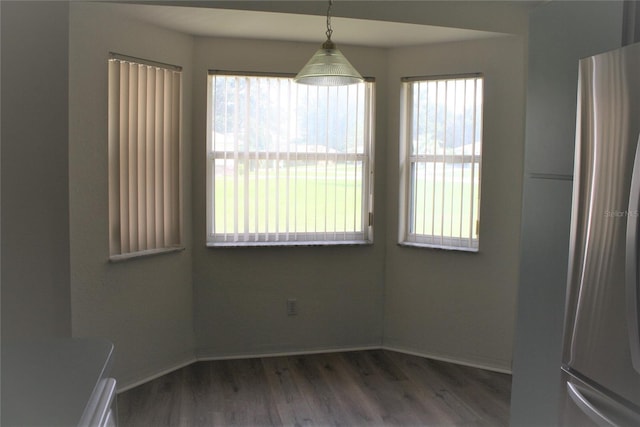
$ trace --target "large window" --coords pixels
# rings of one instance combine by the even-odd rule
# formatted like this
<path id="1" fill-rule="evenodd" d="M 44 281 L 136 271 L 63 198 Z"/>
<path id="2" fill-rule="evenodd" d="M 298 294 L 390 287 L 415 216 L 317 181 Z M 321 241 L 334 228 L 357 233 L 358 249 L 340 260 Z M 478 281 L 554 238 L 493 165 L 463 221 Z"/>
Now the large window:
<path id="1" fill-rule="evenodd" d="M 479 251 L 479 219 L 482 137 L 483 79 L 479 74 L 462 76 L 427 78 L 403 78 L 403 88 L 401 138 L 401 179 L 400 206 L 401 214 L 399 239 L 401 244 L 473 251 Z"/>
<path id="2" fill-rule="evenodd" d="M 290 76 L 258 75 L 212 72 L 209 76 L 208 96 L 207 191 L 207 243 L 212 246 L 318 244 L 358 244 L 372 241 L 372 130 L 373 82 L 340 87 L 321 87 L 296 84 Z"/>
<path id="3" fill-rule="evenodd" d="M 113 54 L 109 61 L 108 73 L 109 77 L 108 143 L 109 147 L 109 199 L 110 257 L 114 260 L 179 249 L 181 242 L 180 179 L 180 116 L 181 94 L 181 68 Z"/>

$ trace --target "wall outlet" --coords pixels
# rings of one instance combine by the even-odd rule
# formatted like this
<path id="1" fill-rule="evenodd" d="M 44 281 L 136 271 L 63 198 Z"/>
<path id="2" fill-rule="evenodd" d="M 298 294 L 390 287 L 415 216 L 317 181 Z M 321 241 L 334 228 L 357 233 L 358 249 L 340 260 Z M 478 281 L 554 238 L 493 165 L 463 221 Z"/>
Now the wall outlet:
<path id="1" fill-rule="evenodd" d="M 298 308 L 297 299 L 292 298 L 288 298 L 286 304 L 286 311 L 288 316 L 296 316 L 298 313 Z"/>

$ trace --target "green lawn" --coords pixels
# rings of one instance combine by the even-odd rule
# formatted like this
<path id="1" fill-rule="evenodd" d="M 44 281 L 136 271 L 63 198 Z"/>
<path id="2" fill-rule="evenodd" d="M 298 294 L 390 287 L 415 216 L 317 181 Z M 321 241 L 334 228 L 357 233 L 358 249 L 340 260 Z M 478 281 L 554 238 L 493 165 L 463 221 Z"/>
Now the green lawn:
<path id="1" fill-rule="evenodd" d="M 214 193 L 215 234 L 245 233 L 273 233 L 286 231 L 302 233 L 310 232 L 345 232 L 362 231 L 362 168 L 352 163 L 321 163 L 317 165 L 305 165 L 286 168 L 267 167 L 261 163 L 260 169 L 245 172 L 240 167 L 235 177 L 234 170 L 227 170 L 226 174 L 219 172 L 216 176 Z M 443 176 L 439 173 L 434 175 L 418 173 L 415 179 L 415 186 L 411 199 L 416 215 L 409 225 L 411 233 L 465 238 L 471 236 L 475 237 L 480 185 L 471 183 L 470 172 L 463 176 L 459 170 L 453 177 L 447 176 L 449 182 L 443 184 Z"/>
<path id="2" fill-rule="evenodd" d="M 247 175 L 240 170 L 236 176 L 228 171 L 224 178 L 216 177 L 214 206 L 216 234 L 237 232 L 264 233 L 273 233 L 288 230 L 292 232 L 345 232 L 362 230 L 362 185 L 361 168 L 351 164 L 318 164 L 286 168 L 262 168 L 257 171 L 250 171 Z M 239 219 L 238 224 L 234 224 L 235 217 Z"/>
<path id="3" fill-rule="evenodd" d="M 470 181 L 449 183 L 443 185 L 442 181 L 436 181 L 434 186 L 432 180 L 417 179 L 412 202 L 414 202 L 416 215 L 412 225 L 410 224 L 412 232 L 417 234 L 466 238 L 464 237 L 475 236 L 478 207 L 478 184 L 473 185 Z"/>

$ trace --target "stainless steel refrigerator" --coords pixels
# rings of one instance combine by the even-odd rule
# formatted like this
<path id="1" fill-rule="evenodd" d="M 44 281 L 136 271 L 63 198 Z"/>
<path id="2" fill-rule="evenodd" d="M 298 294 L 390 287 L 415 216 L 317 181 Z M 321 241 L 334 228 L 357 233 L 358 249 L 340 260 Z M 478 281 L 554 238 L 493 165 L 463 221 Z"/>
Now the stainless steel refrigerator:
<path id="1" fill-rule="evenodd" d="M 561 426 L 640 426 L 640 382 L 639 287 L 640 225 L 640 43 L 581 60 L 579 66 L 578 108 L 571 237 L 562 375 Z"/>

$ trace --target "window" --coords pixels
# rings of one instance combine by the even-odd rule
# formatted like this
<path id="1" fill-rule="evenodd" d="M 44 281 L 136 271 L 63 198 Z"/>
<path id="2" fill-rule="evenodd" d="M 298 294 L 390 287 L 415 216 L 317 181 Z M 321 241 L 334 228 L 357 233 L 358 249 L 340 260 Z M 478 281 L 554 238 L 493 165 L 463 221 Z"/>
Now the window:
<path id="1" fill-rule="evenodd" d="M 483 77 L 479 75 L 429 78 L 403 78 L 401 149 L 400 233 L 399 238 L 401 244 L 471 251 L 479 251 L 479 219 L 482 137 Z"/>
<path id="2" fill-rule="evenodd" d="M 180 180 L 180 130 L 181 68 L 112 54 L 109 61 L 108 75 L 109 81 L 108 139 L 109 151 L 109 205 L 110 259 L 115 260 L 140 255 L 179 249 L 181 242 Z"/>
<path id="3" fill-rule="evenodd" d="M 211 246 L 341 244 L 360 244 L 372 241 L 372 150 L 373 82 L 339 87 L 324 87 L 295 84 L 291 76 L 273 75 L 253 75 L 211 72 L 209 76 L 208 96 L 207 191 L 207 244 Z"/>

